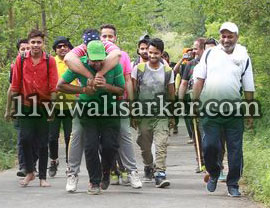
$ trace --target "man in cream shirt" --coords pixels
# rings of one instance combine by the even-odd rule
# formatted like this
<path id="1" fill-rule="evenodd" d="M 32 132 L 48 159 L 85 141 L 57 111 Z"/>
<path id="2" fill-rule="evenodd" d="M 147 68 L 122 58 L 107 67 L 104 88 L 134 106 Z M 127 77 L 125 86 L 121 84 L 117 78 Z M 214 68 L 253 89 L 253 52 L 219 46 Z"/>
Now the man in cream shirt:
<path id="1" fill-rule="evenodd" d="M 204 111 L 200 113 L 209 112 L 201 119 L 204 133 L 203 144 L 203 149 L 206 168 L 210 175 L 210 180 L 208 181 L 207 188 L 209 192 L 214 192 L 216 188 L 221 166 L 220 156 L 222 151 L 221 144 L 221 132 L 224 131 L 227 145 L 229 172 L 227 178 L 228 195 L 235 197 L 239 197 L 240 195 L 238 182 L 241 176 L 243 164 L 243 155 L 242 146 L 244 126 L 242 117 L 236 117 L 235 114 L 238 110 L 236 106 L 229 108 L 220 108 L 222 102 L 229 102 L 233 104 L 236 101 L 241 101 L 241 92 L 244 91 L 245 98 L 248 102 L 253 100 L 253 94 L 255 90 L 254 85 L 252 67 L 246 48 L 237 43 L 239 35 L 238 27 L 234 23 L 226 22 L 220 27 L 220 44 L 213 48 L 206 50 L 203 55 L 199 64 L 194 70 L 194 76 L 196 80 L 193 90 L 195 100 L 200 98 L 202 102 Z M 252 119 L 248 120 L 249 125 L 252 125 Z M 212 102 L 217 101 L 218 106 Z M 223 106 L 230 106 L 229 103 Z M 230 114 L 232 116 L 225 116 Z"/>

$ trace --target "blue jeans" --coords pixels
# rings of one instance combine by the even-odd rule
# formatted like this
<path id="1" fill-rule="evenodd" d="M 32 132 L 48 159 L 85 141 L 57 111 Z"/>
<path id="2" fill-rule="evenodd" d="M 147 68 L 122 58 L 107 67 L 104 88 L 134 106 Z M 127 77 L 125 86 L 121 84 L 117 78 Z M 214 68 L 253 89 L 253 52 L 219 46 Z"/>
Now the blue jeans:
<path id="1" fill-rule="evenodd" d="M 225 118 L 217 117 L 219 118 L 212 118 L 206 117 L 202 119 L 202 124 L 204 133 L 203 142 L 203 147 L 204 157 L 206 169 L 209 173 L 211 177 L 218 177 L 222 166 L 221 160 L 222 162 L 222 131 L 224 132 L 228 155 L 228 160 L 229 172 L 227 178 L 227 186 L 232 186 L 238 188 L 238 182 L 240 178 L 242 173 L 243 163 L 243 152 L 242 148 L 243 136 L 244 127 L 242 118 L 231 118 L 233 117 Z"/>

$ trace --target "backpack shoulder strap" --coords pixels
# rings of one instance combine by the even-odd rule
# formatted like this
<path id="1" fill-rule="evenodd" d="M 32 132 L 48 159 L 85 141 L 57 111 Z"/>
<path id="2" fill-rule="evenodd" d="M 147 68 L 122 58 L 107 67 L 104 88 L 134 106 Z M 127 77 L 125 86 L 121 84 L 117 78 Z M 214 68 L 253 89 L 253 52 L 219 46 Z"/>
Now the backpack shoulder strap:
<path id="1" fill-rule="evenodd" d="M 21 67 L 21 78 L 20 89 L 24 88 L 23 87 L 23 65 L 25 57 L 25 53 L 22 53 L 21 56 L 21 61 L 20 59 Z"/>
<path id="2" fill-rule="evenodd" d="M 50 54 L 47 54 L 46 52 L 46 61 L 47 75 L 47 80 L 48 88 L 50 84 L 49 73 L 49 66 Z"/>
<path id="3" fill-rule="evenodd" d="M 140 57 L 137 57 L 136 61 L 135 59 L 133 63 L 133 68 L 137 65 L 138 65 L 140 61 Z"/>
<path id="4" fill-rule="evenodd" d="M 210 48 L 207 52 L 206 56 L 205 57 L 206 72 L 206 78 L 207 76 L 207 60 L 209 55 L 211 51 L 211 50 Z"/>
<path id="5" fill-rule="evenodd" d="M 207 60 L 209 55 L 211 51 L 211 49 L 209 49 L 205 57 L 205 63 L 207 66 Z"/>
<path id="6" fill-rule="evenodd" d="M 145 63 L 141 63 L 137 65 L 137 81 L 138 85 L 140 85 L 142 81 L 144 73 L 146 69 L 146 64 Z"/>
<path id="7" fill-rule="evenodd" d="M 146 63 L 141 63 L 137 65 L 137 87 L 136 92 L 137 90 L 137 95 L 139 95 L 139 89 L 142 82 L 144 73 L 146 69 Z"/>
<path id="8" fill-rule="evenodd" d="M 144 72 L 145 70 L 146 64 L 145 63 L 141 63 L 137 65 L 138 72 L 139 71 Z"/>
<path id="9" fill-rule="evenodd" d="M 164 81 L 165 87 L 167 87 L 171 78 L 172 70 L 172 68 L 168 66 L 164 66 L 165 78 L 165 83 Z"/>
<path id="10" fill-rule="evenodd" d="M 243 77 L 245 73 L 248 68 L 250 63 L 249 64 L 250 60 L 249 57 L 246 62 L 246 65 L 244 71 L 241 75 L 241 79 Z"/>

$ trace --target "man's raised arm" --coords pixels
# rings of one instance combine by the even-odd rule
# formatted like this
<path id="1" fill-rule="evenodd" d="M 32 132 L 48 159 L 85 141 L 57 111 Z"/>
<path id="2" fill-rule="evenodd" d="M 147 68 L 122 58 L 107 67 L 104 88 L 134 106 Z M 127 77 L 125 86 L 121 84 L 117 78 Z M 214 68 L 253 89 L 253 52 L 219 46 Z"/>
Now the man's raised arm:
<path id="1" fill-rule="evenodd" d="M 86 55 L 86 51 L 87 49 L 86 45 L 82 44 L 78 46 L 72 50 L 65 56 L 64 60 L 69 69 L 88 78 L 92 78 L 94 77 L 92 73 L 88 70 L 85 67 L 80 60 L 80 57 Z M 102 69 L 98 74 L 103 76 L 105 74 L 110 70 L 116 66 L 118 64 L 121 57 L 121 52 L 119 48 L 112 43 L 104 43 L 106 51 L 109 55 L 106 57 L 104 65 Z"/>

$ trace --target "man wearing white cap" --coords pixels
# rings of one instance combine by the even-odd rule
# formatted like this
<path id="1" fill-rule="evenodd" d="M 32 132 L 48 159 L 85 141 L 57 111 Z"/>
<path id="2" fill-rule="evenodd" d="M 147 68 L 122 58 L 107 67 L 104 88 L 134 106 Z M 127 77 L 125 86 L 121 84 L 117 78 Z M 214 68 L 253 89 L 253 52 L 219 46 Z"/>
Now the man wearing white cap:
<path id="1" fill-rule="evenodd" d="M 206 115 L 201 119 L 204 133 L 203 144 L 203 149 L 206 168 L 210 175 L 210 179 L 207 184 L 207 188 L 209 192 L 214 192 L 216 188 L 221 166 L 221 132 L 224 131 L 225 133 L 228 157 L 229 172 L 227 178 L 228 195 L 235 197 L 239 197 L 240 195 L 238 182 L 241 176 L 243 164 L 243 157 L 242 146 L 244 126 L 242 116 L 236 116 L 236 112 L 240 112 L 240 107 L 234 105 L 236 101 L 241 101 L 241 94 L 243 89 L 246 101 L 252 101 L 255 89 L 251 62 L 245 47 L 237 43 L 239 30 L 237 26 L 233 23 L 229 22 L 225 22 L 220 29 L 220 44 L 217 46 L 205 51 L 199 64 L 194 71 L 194 75 L 197 79 L 193 87 L 194 99 L 200 99 L 203 105 L 202 112 Z M 209 105 L 210 101 L 218 101 L 217 105 L 212 103 L 212 106 Z M 248 119 L 249 126 L 252 126 L 252 119 Z M 232 103 L 225 105 L 221 105 L 225 101 Z"/>

